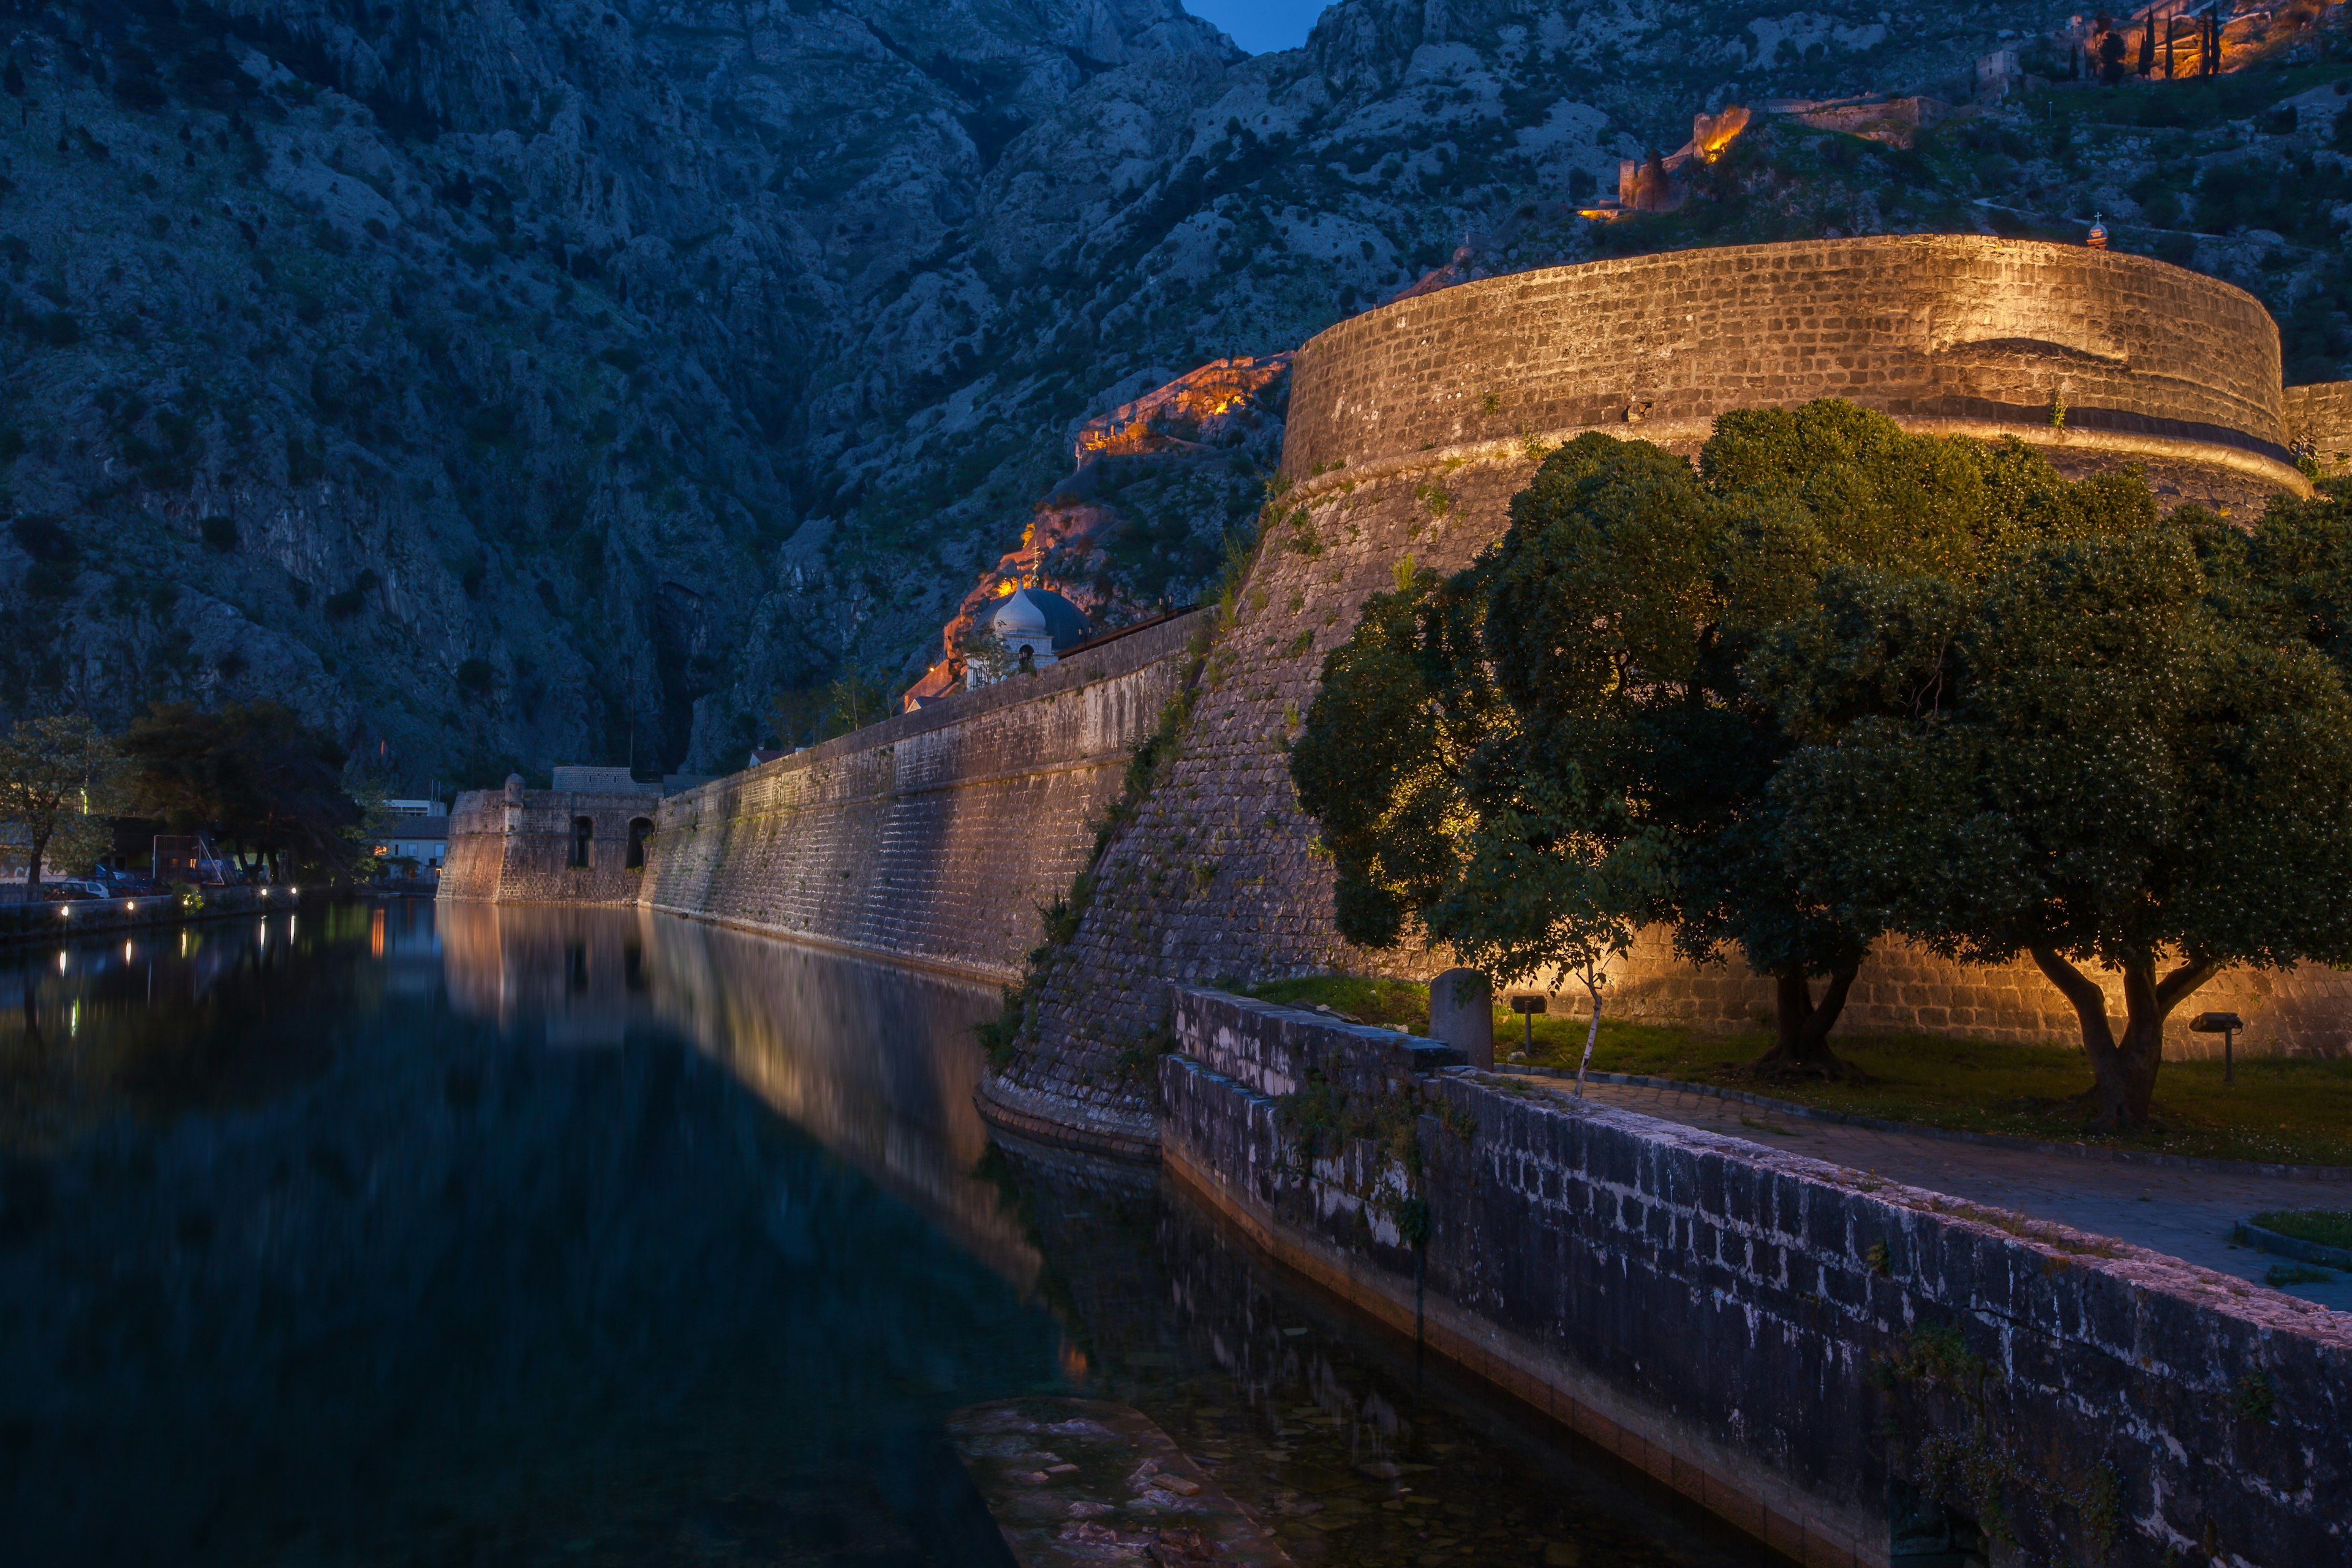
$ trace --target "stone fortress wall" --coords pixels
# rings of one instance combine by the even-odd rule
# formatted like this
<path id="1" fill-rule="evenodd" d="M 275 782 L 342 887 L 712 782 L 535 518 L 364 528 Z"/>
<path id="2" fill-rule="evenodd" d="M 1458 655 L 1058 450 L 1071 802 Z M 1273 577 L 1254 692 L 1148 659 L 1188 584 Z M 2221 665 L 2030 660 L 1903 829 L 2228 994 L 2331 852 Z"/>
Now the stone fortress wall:
<path id="1" fill-rule="evenodd" d="M 1203 687 L 1175 760 L 1098 870 L 1096 896 L 1077 935 L 1039 978 L 1026 1055 L 985 1090 L 999 1109 L 1120 1144 L 1151 1127 L 1150 1088 L 1118 1068 L 1162 1026 L 1170 984 L 1335 970 L 1423 975 L 1444 965 L 1435 954 L 1369 954 L 1340 941 L 1331 922 L 1331 873 L 1288 782 L 1286 749 L 1315 692 L 1323 658 L 1349 636 L 1364 599 L 1392 585 L 1401 561 L 1455 571 L 1507 528 L 1507 504 L 1551 444 L 1591 429 L 1694 453 L 1723 411 L 1842 395 L 1924 433 L 2021 437 L 2070 473 L 2137 464 L 2168 505 L 2196 500 L 2251 520 L 2274 492 L 2311 493 L 2288 447 L 2276 328 L 2256 300 L 2228 285 L 2147 258 L 1988 237 L 1891 237 L 1668 253 L 1484 279 L 1401 301 L 1342 322 L 1304 345 L 1295 363 L 1283 470 L 1293 486 L 1203 673 Z M 2069 1039 L 2073 1016 L 2036 972 L 1966 970 L 1896 946 L 1865 966 L 1841 1026 Z M 2300 969 L 2283 975 L 2233 973 L 2200 993 L 2197 1005 L 2245 1013 L 2251 1049 L 2341 1050 L 2352 1037 L 2352 979 Z M 1769 1014 L 1769 986 L 1736 965 L 1696 972 L 1650 941 L 1612 981 L 1613 1015 L 1737 1028 Z M 2168 1050 L 2202 1051 L 2181 1020 Z"/>
<path id="2" fill-rule="evenodd" d="M 1066 891 L 1092 849 L 1097 819 L 1120 793 L 1127 766 L 1176 691 L 1198 616 L 1185 615 L 1078 650 L 1043 672 L 963 694 L 663 800 L 641 902 L 658 910 L 994 981 L 1014 980 L 1041 933 L 1040 910 Z"/>
<path id="3" fill-rule="evenodd" d="M 2352 477 L 2352 382 L 2336 382 L 2289 387 L 2284 390 L 2283 413 L 2291 444 L 2298 453 L 2315 464 L 2325 478 Z"/>

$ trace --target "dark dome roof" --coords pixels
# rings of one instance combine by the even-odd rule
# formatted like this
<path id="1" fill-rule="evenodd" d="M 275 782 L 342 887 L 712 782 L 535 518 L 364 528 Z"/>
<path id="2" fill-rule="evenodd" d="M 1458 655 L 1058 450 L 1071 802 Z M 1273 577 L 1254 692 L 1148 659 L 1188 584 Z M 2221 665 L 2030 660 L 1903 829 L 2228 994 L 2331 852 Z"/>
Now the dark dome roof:
<path id="1" fill-rule="evenodd" d="M 1091 630 L 1085 617 L 1068 600 L 1057 593 L 1038 587 L 1023 587 L 999 603 L 990 622 L 997 636 L 1010 645 L 1045 640 L 1057 652 L 1083 640 Z"/>

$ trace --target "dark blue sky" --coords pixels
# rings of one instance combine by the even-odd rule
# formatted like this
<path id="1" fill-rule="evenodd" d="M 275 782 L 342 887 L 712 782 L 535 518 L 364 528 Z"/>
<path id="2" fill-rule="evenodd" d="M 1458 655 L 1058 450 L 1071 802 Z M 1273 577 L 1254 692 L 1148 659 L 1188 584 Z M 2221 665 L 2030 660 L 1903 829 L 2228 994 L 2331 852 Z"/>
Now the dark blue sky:
<path id="1" fill-rule="evenodd" d="M 1328 0 L 1185 0 L 1186 9 L 1225 31 L 1241 47 L 1254 54 L 1294 47 L 1303 44 L 1315 19 L 1325 10 Z"/>

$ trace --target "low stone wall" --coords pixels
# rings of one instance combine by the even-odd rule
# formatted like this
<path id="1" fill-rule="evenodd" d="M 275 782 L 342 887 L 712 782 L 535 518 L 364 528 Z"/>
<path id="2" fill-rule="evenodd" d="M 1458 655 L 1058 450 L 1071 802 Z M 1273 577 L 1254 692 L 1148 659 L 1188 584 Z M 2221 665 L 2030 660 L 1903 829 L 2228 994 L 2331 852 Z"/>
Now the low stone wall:
<path id="1" fill-rule="evenodd" d="M 997 980 L 1014 979 L 1041 933 L 1040 913 L 1087 867 L 1099 815 L 1118 796 L 1127 765 L 1177 691 L 1198 617 L 1188 615 L 1075 653 L 1042 673 L 966 693 L 663 801 L 645 898 L 656 909 Z"/>
<path id="2" fill-rule="evenodd" d="M 174 894 L 101 900 L 79 900 L 61 903 L 17 901 L 0 905 L 0 943 L 38 942 L 180 924 L 191 921 L 297 910 L 299 901 L 295 889 L 236 886 L 204 889 L 201 906 L 190 909 Z M 332 892 L 332 887 L 315 890 Z"/>
<path id="3" fill-rule="evenodd" d="M 446 855 L 436 896 L 442 900 L 623 904 L 637 901 L 644 869 L 627 865 L 633 824 L 652 824 L 662 798 L 657 785 L 635 791 L 525 791 L 511 784 L 507 790 L 460 793 L 450 814 Z M 584 816 L 593 825 L 586 865 L 574 865 L 574 824 Z"/>
<path id="4" fill-rule="evenodd" d="M 1163 1151 L 1172 1173 L 1281 1260 L 1580 1431 L 1804 1563 L 1889 1563 L 1892 1500 L 1920 1488 L 1989 1527 L 1996 1561 L 2147 1568 L 2194 1562 L 2284 1567 L 2352 1560 L 2352 1528 L 2339 1504 L 2352 1474 L 2342 1435 L 2352 1415 L 2352 1323 L 2318 1307 L 2123 1243 L 1882 1181 L 1869 1174 L 1441 1064 L 1443 1047 L 1216 993 L 1179 988 L 1171 1013 L 1175 1051 L 1160 1063 Z M 1332 1135 L 1331 1104 L 1280 1103 L 1310 1082 L 1339 1087 L 1357 1110 L 1408 1126 L 1417 1173 L 1380 1142 Z M 1327 1146 L 1306 1158 L 1298 1129 L 1318 1117 Z"/>
<path id="5" fill-rule="evenodd" d="M 2325 477 L 2352 476 L 2352 381 L 2289 386 L 2284 390 L 2284 415 L 2288 438 L 2297 452 L 2316 464 Z"/>

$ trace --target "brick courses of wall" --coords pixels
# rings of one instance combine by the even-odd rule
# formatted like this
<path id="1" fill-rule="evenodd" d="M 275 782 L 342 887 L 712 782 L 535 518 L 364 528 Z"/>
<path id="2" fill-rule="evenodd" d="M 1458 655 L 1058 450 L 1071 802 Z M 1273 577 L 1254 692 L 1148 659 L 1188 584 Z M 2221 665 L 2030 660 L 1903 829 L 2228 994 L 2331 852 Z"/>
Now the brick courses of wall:
<path id="1" fill-rule="evenodd" d="M 1857 975 L 1838 1025 L 1841 1035 L 1921 1031 L 2022 1044 L 2077 1044 L 2081 1034 L 2075 1013 L 2029 958 L 1997 966 L 1962 965 L 1898 940 L 1882 942 Z M 2163 1049 L 2168 1060 L 2221 1057 L 2223 1037 L 2190 1032 L 2189 1020 L 2205 1011 L 2236 1012 L 2247 1024 L 2235 1038 L 2240 1055 L 2341 1056 L 2352 1050 L 2352 975 L 2316 965 L 2281 970 L 2229 969 L 2198 990 L 2168 1019 Z M 1607 1016 L 1636 1022 L 1675 1024 L 1713 1033 L 1769 1027 L 1775 1004 L 1771 983 L 1736 961 L 1696 968 L 1675 955 L 1664 932 L 1643 931 L 1628 958 L 1612 966 L 1603 998 Z M 2111 1016 L 2123 1016 L 2122 977 L 2102 969 L 2088 970 L 2106 993 Z"/>
<path id="2" fill-rule="evenodd" d="M 2307 452 L 2326 477 L 2352 476 L 2352 381 L 2290 386 L 2284 392 L 2284 420 L 2290 444 L 2299 452 Z"/>
<path id="3" fill-rule="evenodd" d="M 1532 271 L 1462 285 L 1362 314 L 1329 329 L 1298 351 L 1286 437 L 1284 472 L 1302 480 L 1342 464 L 1353 470 L 1592 428 L 1671 440 L 1702 439 L 1722 411 L 1844 396 L 1918 429 L 2009 434 L 2072 457 L 2141 459 L 2212 470 L 2210 492 L 2183 498 L 2221 501 L 2306 486 L 2292 467 L 2282 401 L 2277 328 L 2256 299 L 2222 282 L 2144 258 L 1980 237 L 1884 237 L 1674 252 Z"/>
<path id="4" fill-rule="evenodd" d="M 1444 573 L 1459 569 L 1507 529 L 1508 502 L 1539 461 L 1516 432 L 1558 439 L 1580 424 L 1695 453 L 1718 411 L 1840 394 L 1931 431 L 2010 432 L 2031 437 L 2064 472 L 2144 463 L 2158 489 L 2254 516 L 2278 489 L 2310 487 L 2284 461 L 2276 329 L 2250 295 L 2158 262 L 2058 246 L 1962 238 L 1894 238 L 1673 253 L 1485 280 L 1404 301 L 1343 322 L 1305 345 L 1296 363 L 1283 467 L 1306 521 L 1273 526 L 1208 663 L 1190 723 L 1151 796 L 1106 855 L 1082 929 L 1038 975 L 1024 1055 L 989 1083 L 989 1094 L 1038 1120 L 1140 1141 L 1152 1126 L 1151 1086 L 1121 1070 L 1163 1025 L 1167 981 L 1265 978 L 1328 970 L 1425 976 L 1446 965 L 1435 953 L 1368 953 L 1339 940 L 1331 919 L 1331 872 L 1294 796 L 1285 751 L 1317 689 L 1323 658 L 1349 636 L 1365 598 L 1391 587 L 1404 559 Z M 2012 1038 L 2078 1038 L 2054 991 L 2028 965 L 1982 974 L 1893 948 L 1864 971 L 1846 1028 L 1920 1028 Z M 2191 1003 L 2247 1012 L 2252 1048 L 2341 1051 L 2352 1038 L 2352 991 L 2342 976 L 2301 969 L 2284 976 L 2226 975 Z M 1738 965 L 1694 971 L 1650 942 L 1618 977 L 1611 1006 L 1623 1016 L 1743 1029 L 1769 1010 L 1769 991 Z M 2061 434 L 2047 424 L 2052 365 L 2063 364 L 2068 406 L 2129 414 L 2172 445 L 2162 458 L 2093 444 L 2133 431 Z M 2035 425 L 1932 421 L 1981 405 L 2009 409 Z M 2185 1033 L 2185 1012 L 2167 1049 L 2199 1055 L 2209 1042 Z M 1623 423 L 1630 392 L 1650 404 L 1643 425 Z"/>
<path id="5" fill-rule="evenodd" d="M 1994 1470 L 2020 1540 L 1992 1560 L 2139 1568 L 2195 1561 L 2282 1568 L 2352 1561 L 2345 1425 L 2352 1419 L 2352 1328 L 2327 1310 L 2129 1245 L 1884 1181 L 1870 1174 L 1437 1063 L 1450 1054 L 1424 1042 L 1213 993 L 1179 990 L 1160 1075 L 1165 1159 L 1172 1173 L 1278 1259 L 1615 1452 L 1802 1563 L 1886 1564 L 1890 1469 L 1919 1479 L 1927 1442 L 1939 1436 Z M 1370 1139 L 1303 1156 L 1279 1106 L 1311 1065 L 1358 1099 L 1388 1097 L 1416 1078 L 1444 1113 L 1418 1116 L 1419 1183 Z M 1984 1368 L 1974 1408 L 1948 1383 L 1885 1376 L 1926 1331 L 1948 1336 Z M 1427 1241 L 1417 1256 L 1398 1224 L 1411 1197 L 1426 1205 Z M 2102 1469 L 2114 1484 L 2112 1524 L 2100 1525 Z"/>
<path id="6" fill-rule="evenodd" d="M 957 696 L 808 750 L 671 796 L 663 802 L 643 901 L 659 910 L 996 980 L 1013 980 L 1041 933 L 1039 910 L 1068 890 L 1092 847 L 1096 821 L 1118 795 L 1127 765 L 1176 691 L 1197 617 L 1184 616 L 1076 653 L 1043 672 Z"/>
<path id="7" fill-rule="evenodd" d="M 483 791 L 460 793 L 453 807 L 437 897 L 445 900 L 618 904 L 635 902 L 645 871 L 625 866 L 631 822 L 655 820 L 661 797 L 658 785 L 636 791 Z M 583 816 L 594 824 L 587 866 L 572 865 L 573 822 Z"/>

